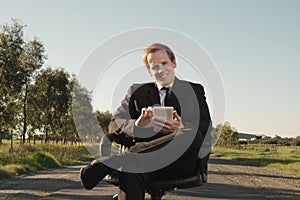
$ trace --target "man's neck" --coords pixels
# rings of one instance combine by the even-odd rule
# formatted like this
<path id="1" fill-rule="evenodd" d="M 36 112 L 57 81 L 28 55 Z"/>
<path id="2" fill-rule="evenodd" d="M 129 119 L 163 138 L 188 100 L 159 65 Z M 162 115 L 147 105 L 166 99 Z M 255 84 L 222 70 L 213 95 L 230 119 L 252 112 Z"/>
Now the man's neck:
<path id="1" fill-rule="evenodd" d="M 172 87 L 174 83 L 175 79 L 174 77 L 174 79 L 171 83 L 166 85 L 162 85 L 157 81 L 155 81 L 155 83 L 157 86 L 158 90 L 159 90 L 163 87 L 173 88 Z"/>

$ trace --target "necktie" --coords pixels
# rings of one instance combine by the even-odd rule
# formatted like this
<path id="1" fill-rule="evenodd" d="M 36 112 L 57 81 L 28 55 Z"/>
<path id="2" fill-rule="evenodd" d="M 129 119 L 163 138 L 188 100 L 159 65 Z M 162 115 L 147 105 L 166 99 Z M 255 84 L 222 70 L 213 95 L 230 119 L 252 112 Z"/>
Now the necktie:
<path id="1" fill-rule="evenodd" d="M 169 92 L 170 88 L 166 87 L 162 87 L 161 90 L 165 90 L 164 105 L 164 106 L 168 106 L 169 104 L 169 100 L 170 96 Z"/>

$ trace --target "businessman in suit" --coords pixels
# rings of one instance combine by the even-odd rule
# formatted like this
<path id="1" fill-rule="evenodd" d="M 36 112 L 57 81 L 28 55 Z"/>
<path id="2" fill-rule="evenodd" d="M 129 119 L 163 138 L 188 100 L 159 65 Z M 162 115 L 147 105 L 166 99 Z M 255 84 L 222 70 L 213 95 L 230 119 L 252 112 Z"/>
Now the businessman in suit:
<path id="1" fill-rule="evenodd" d="M 167 46 L 159 43 L 155 43 L 146 48 L 144 52 L 143 59 L 144 63 L 149 74 L 154 77 L 155 83 L 135 84 L 130 87 L 126 96 L 112 117 L 118 128 L 117 135 L 132 139 L 132 145 L 127 154 L 109 157 L 94 161 L 89 165 L 81 169 L 80 173 L 82 185 L 87 189 L 92 189 L 103 177 L 111 172 L 115 168 L 123 167 L 120 173 L 119 180 L 120 193 L 119 199 L 141 200 L 144 199 L 145 187 L 148 181 L 161 177 L 186 177 L 191 175 L 202 167 L 198 157 L 198 153 L 204 138 L 211 124 L 211 120 L 208 107 L 206 101 L 204 90 L 202 85 L 181 80 L 175 77 L 176 60 L 173 51 Z M 168 160 L 166 152 L 161 150 L 167 149 L 173 149 L 175 157 L 170 161 L 158 168 L 154 170 L 149 169 L 141 173 L 136 173 L 126 170 L 126 163 L 134 166 L 132 156 L 136 155 L 143 156 L 145 152 L 158 152 L 164 155 L 162 158 L 152 157 L 143 160 L 144 163 L 138 162 L 135 167 L 140 167 L 144 168 L 161 160 Z M 173 119 L 167 119 L 153 116 L 153 107 L 158 105 L 165 106 L 171 106 L 174 108 Z M 111 167 L 112 162 L 115 166 Z"/>

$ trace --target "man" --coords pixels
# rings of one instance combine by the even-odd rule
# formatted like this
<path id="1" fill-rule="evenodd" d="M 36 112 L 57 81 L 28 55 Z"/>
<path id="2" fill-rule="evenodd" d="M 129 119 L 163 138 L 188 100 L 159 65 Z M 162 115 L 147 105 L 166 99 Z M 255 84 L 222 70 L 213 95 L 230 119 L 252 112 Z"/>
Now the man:
<path id="1" fill-rule="evenodd" d="M 199 162 L 198 153 L 204 138 L 211 124 L 211 120 L 205 96 L 203 87 L 199 84 L 183 81 L 176 78 L 174 70 L 177 65 L 174 53 L 170 48 L 165 45 L 159 43 L 155 43 L 146 48 L 143 56 L 143 60 L 149 74 L 154 77 L 155 83 L 136 84 L 132 85 L 121 105 L 114 114 L 113 119 L 118 128 L 118 135 L 127 138 L 132 138 L 133 146 L 129 149 L 129 153 L 117 156 L 107 157 L 94 162 L 90 165 L 81 169 L 81 179 L 83 186 L 87 189 L 93 188 L 101 179 L 115 168 L 122 167 L 119 178 L 120 195 L 119 199 L 141 200 L 144 199 L 145 187 L 149 181 L 158 177 L 187 177 L 194 173 L 200 167 Z M 153 107 L 158 105 L 165 106 L 171 106 L 174 108 L 173 119 L 167 119 L 153 116 Z M 157 153 L 158 157 L 151 155 L 151 152 Z M 147 158 L 138 160 L 143 156 Z M 150 156 L 144 152 L 150 152 Z"/>

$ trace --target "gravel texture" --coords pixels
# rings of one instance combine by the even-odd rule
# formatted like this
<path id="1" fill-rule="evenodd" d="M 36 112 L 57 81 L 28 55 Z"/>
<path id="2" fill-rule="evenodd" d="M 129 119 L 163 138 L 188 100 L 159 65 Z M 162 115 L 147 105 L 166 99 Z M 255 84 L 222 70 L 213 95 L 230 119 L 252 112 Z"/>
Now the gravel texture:
<path id="1" fill-rule="evenodd" d="M 262 199 L 300 199 L 300 177 L 285 174 L 262 168 L 245 165 L 235 162 L 218 158 L 210 158 L 208 183 L 200 187 L 196 187 L 187 189 L 182 189 L 174 191 L 168 191 L 163 199 L 167 199 L 174 200 L 178 199 L 183 200 L 206 199 L 251 199 L 255 200 Z M 42 171 L 35 173 L 10 179 L 0 181 L 0 199 L 41 199 L 45 200 L 56 199 L 100 199 L 104 200 L 112 199 L 112 195 L 119 189 L 102 181 L 95 189 L 89 191 L 83 190 L 80 184 L 78 174 L 80 167 L 88 163 L 81 163 L 75 165 L 54 169 Z M 146 199 L 151 198 L 147 194 Z"/>

